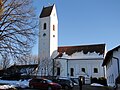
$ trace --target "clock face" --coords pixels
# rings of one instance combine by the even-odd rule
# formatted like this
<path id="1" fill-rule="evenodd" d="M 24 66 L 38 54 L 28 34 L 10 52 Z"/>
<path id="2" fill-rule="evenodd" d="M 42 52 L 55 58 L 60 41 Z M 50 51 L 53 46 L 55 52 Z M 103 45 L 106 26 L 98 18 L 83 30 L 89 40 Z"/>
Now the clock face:
<path id="1" fill-rule="evenodd" d="M 46 34 L 46 33 L 44 33 L 43 35 L 45 38 Z"/>

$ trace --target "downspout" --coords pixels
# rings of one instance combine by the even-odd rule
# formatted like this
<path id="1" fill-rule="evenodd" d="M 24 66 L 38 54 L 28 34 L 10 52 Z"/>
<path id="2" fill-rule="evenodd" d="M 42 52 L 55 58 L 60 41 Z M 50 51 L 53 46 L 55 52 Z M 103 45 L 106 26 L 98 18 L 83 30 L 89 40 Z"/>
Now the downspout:
<path id="1" fill-rule="evenodd" d="M 67 78 L 69 76 L 68 69 L 68 59 L 66 59 L 67 61 Z"/>
<path id="2" fill-rule="evenodd" d="M 103 65 L 103 69 L 104 77 L 106 77 L 105 71 L 105 67 Z"/>

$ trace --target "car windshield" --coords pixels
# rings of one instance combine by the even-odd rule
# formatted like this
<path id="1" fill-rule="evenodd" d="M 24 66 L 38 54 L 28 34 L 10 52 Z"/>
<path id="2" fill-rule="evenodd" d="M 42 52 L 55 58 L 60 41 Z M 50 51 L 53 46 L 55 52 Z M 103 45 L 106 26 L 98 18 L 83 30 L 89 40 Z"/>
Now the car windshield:
<path id="1" fill-rule="evenodd" d="M 52 83 L 52 81 L 51 80 L 47 80 L 48 83 Z"/>

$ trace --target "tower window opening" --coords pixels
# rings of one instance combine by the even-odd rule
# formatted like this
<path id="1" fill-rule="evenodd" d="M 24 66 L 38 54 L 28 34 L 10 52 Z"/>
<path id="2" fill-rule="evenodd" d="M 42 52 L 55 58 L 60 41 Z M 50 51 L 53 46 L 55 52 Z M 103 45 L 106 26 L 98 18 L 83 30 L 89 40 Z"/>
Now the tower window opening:
<path id="1" fill-rule="evenodd" d="M 44 36 L 46 36 L 45 32 L 43 35 Z"/>
<path id="2" fill-rule="evenodd" d="M 55 25 L 53 25 L 53 31 L 55 31 Z"/>
<path id="3" fill-rule="evenodd" d="M 43 28 L 45 30 L 47 26 L 45 22 Z"/>

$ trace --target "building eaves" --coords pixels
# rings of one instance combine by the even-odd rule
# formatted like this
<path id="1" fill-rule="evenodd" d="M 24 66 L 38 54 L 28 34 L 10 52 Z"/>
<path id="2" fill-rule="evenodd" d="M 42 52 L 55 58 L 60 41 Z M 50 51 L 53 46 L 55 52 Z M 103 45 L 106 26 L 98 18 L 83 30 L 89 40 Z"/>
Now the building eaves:
<path id="1" fill-rule="evenodd" d="M 107 52 L 107 53 L 103 62 L 102 66 L 104 66 L 108 64 L 113 55 L 113 51 L 118 51 L 118 50 L 120 47 L 120 45 L 118 46 Z"/>

